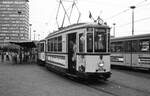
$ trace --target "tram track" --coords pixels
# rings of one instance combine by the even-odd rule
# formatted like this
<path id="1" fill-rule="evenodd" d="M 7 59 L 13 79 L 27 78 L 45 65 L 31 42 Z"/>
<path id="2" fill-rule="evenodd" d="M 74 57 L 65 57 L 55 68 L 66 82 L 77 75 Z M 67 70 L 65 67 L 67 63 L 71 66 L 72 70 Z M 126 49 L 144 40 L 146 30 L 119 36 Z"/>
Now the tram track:
<path id="1" fill-rule="evenodd" d="M 110 92 L 102 88 L 99 88 L 94 86 L 97 82 L 97 81 L 93 81 L 89 80 L 91 81 L 84 80 L 73 78 L 67 78 L 76 82 L 79 83 L 74 85 L 81 87 L 81 86 L 82 85 L 84 85 L 84 86 L 92 89 L 96 91 L 105 93 L 111 96 L 121 96 L 119 95 L 118 95 L 112 92 Z M 80 84 L 82 84 L 81 85 L 78 85 L 79 84 Z M 104 85 L 104 83 L 103 81 L 104 86 L 106 83 Z M 98 81 L 98 82 L 99 82 L 100 81 Z M 95 82 L 95 83 L 94 84 L 94 82 Z M 92 85 L 92 86 L 91 87 L 91 85 Z M 99 87 L 100 87 L 100 86 L 99 85 Z"/>
<path id="2" fill-rule="evenodd" d="M 101 88 L 96 87 L 87 85 L 89 87 L 98 91 L 100 91 L 108 94 L 114 96 L 121 96 L 116 94 L 115 94 L 112 92 L 110 92 Z"/>
<path id="3" fill-rule="evenodd" d="M 131 96 L 149 96 L 144 94 L 150 94 L 150 93 L 149 91 L 136 88 L 131 87 L 126 85 L 116 83 L 112 81 L 103 81 L 101 80 L 93 83 L 89 82 L 85 81 L 87 82 L 82 82 L 82 84 L 86 85 L 88 87 L 93 89 L 97 91 L 103 92 L 112 96 L 128 96 L 126 95 Z"/>
<path id="4" fill-rule="evenodd" d="M 150 92 L 146 90 L 137 88 L 122 84 L 114 82 L 115 81 L 110 81 L 104 82 L 100 80 L 99 82 L 101 82 L 96 84 L 98 85 L 91 85 L 93 84 L 87 86 L 91 86 L 90 87 L 95 89 L 98 90 L 111 94 L 115 96 L 128 96 L 126 95 L 131 96 L 149 96 L 144 94 L 150 94 Z"/>
<path id="5" fill-rule="evenodd" d="M 137 88 L 135 88 L 122 84 L 117 83 L 112 81 L 110 81 L 110 83 L 118 85 L 121 87 L 124 87 L 132 90 L 136 90 L 136 91 L 145 93 L 150 94 L 150 92 L 146 90 Z"/>

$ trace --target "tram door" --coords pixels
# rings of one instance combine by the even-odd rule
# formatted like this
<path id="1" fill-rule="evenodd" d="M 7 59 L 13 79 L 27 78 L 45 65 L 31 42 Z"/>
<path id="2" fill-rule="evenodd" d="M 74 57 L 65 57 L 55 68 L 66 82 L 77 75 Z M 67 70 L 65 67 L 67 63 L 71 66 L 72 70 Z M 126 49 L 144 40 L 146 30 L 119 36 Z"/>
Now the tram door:
<path id="1" fill-rule="evenodd" d="M 74 74 L 75 74 L 76 70 L 76 33 L 70 33 L 72 34 L 68 34 L 68 67 L 69 73 Z"/>

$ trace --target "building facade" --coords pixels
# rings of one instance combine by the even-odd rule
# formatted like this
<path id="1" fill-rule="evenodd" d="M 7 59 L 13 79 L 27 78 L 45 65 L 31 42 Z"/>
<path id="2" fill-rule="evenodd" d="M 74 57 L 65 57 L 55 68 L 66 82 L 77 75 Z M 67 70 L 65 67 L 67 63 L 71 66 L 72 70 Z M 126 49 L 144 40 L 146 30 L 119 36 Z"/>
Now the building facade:
<path id="1" fill-rule="evenodd" d="M 7 45 L 8 42 L 13 41 L 25 41 L 29 39 L 29 7 L 28 0 L 0 0 L 0 46 Z"/>

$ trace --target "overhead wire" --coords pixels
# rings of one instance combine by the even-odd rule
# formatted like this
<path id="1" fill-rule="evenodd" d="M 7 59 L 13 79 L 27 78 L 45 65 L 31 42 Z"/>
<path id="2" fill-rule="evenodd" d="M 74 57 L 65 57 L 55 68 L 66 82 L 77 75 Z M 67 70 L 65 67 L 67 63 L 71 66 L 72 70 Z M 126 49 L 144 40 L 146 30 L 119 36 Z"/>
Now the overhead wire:
<path id="1" fill-rule="evenodd" d="M 135 23 L 143 21 L 150 19 L 150 17 L 145 17 L 147 18 L 143 18 L 141 19 L 135 20 Z M 132 23 L 130 22 L 123 24 L 119 26 L 116 27 L 123 27 L 128 25 Z"/>
<path id="2" fill-rule="evenodd" d="M 147 0 L 145 0 L 136 4 L 136 8 L 144 7 L 150 5 L 150 3 L 143 4 L 145 1 L 147 1 Z M 150 17 L 145 17 L 145 18 L 139 19 L 134 21 L 134 23 L 138 23 L 138 22 L 144 21 L 150 19 Z M 123 27 L 131 24 L 131 22 L 129 22 L 118 26 L 115 26 L 120 28 L 120 27 Z M 118 13 L 118 15 L 117 14 L 112 17 L 115 17 L 125 12 L 129 11 L 127 9 L 119 13 Z M 142 4 L 142 5 L 141 5 Z"/>
<path id="3" fill-rule="evenodd" d="M 124 10 L 120 12 L 119 12 L 116 14 L 105 19 L 105 20 L 112 19 L 126 12 L 130 10 L 130 8 L 128 8 Z M 136 8 L 143 7 L 145 5 L 140 5 L 146 2 L 148 0 L 144 0 L 140 2 L 136 4 L 135 3 Z M 150 3 L 147 4 L 147 5 L 148 6 Z"/>
<path id="4" fill-rule="evenodd" d="M 105 19 L 106 20 L 111 19 L 122 14 L 123 13 L 127 12 L 129 9 L 130 8 L 126 9 L 112 16 Z"/>

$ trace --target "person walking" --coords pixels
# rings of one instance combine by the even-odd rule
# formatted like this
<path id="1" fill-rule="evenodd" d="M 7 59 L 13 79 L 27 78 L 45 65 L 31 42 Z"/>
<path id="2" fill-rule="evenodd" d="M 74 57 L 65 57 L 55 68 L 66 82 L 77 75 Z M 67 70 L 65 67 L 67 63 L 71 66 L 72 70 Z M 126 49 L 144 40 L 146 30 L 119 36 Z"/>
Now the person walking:
<path id="1" fill-rule="evenodd" d="M 4 52 L 0 53 L 2 54 L 1 57 L 2 55 L 1 60 L 3 63 L 4 59 Z"/>

